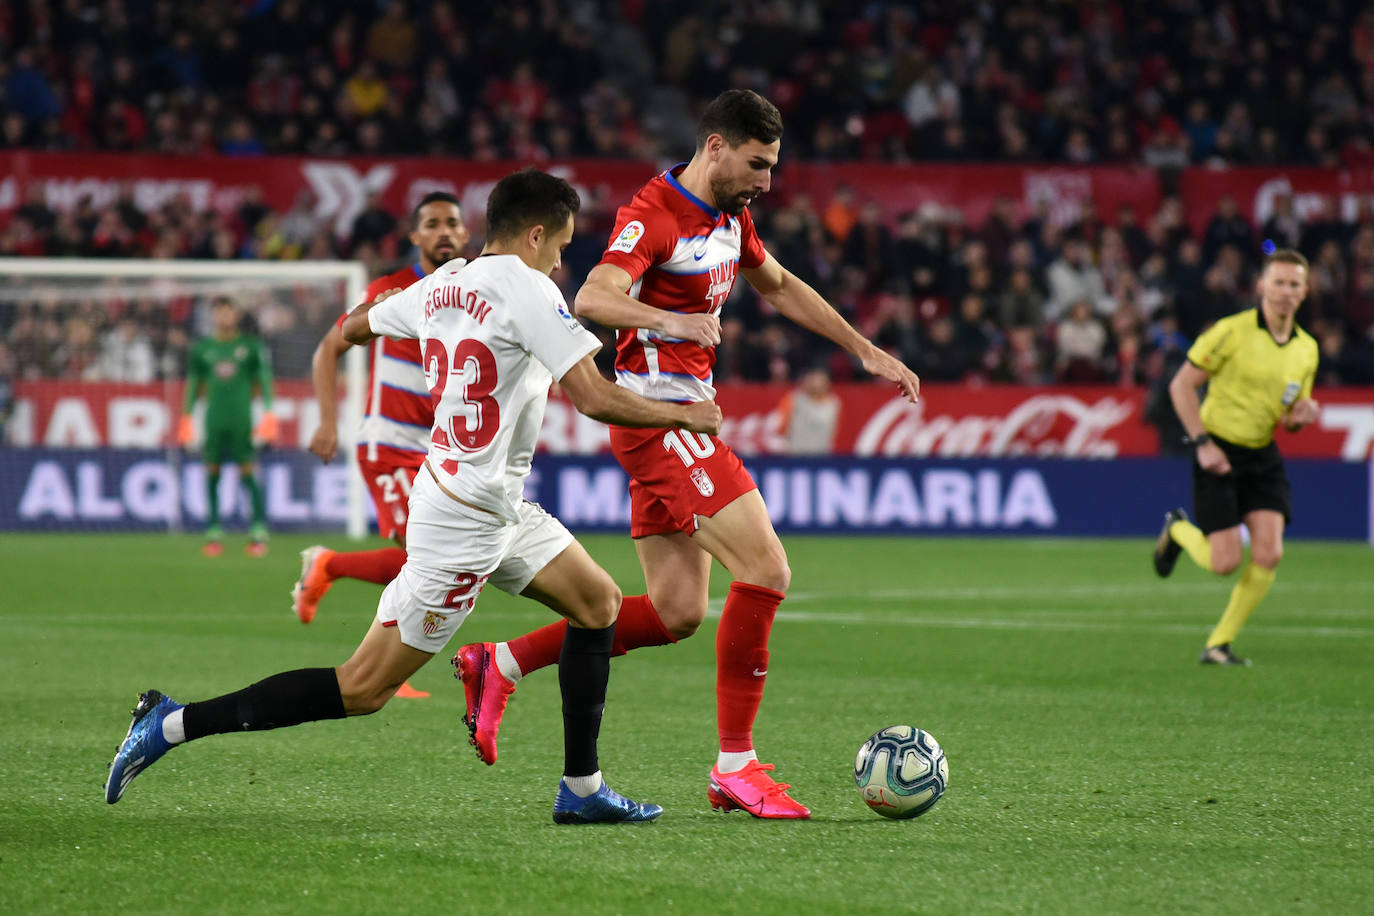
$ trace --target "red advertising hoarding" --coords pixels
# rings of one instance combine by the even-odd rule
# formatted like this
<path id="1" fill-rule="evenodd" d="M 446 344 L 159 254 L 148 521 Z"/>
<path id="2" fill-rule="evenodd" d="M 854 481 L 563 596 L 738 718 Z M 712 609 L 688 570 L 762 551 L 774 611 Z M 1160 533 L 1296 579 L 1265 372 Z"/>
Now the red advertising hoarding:
<path id="1" fill-rule="evenodd" d="M 907 404 L 886 385 L 836 385 L 841 404 L 834 439 L 834 452 L 864 456 L 977 457 L 1050 456 L 1109 459 L 1120 456 L 1158 455 L 1158 433 L 1142 419 L 1144 390 L 1094 386 L 1044 387 L 928 385 L 918 405 Z M 16 385 L 16 408 L 6 429 L 6 443 L 17 447 L 160 448 L 169 443 L 182 402 L 181 384 L 149 385 L 29 381 Z M 1374 387 L 1318 391 L 1324 409 L 1320 422 L 1298 434 L 1280 433 L 1280 446 L 1286 456 L 1366 460 L 1374 455 Z M 726 417 L 722 438 L 743 454 L 784 454 L 787 449 L 780 402 L 790 389 L 784 386 L 739 384 L 722 386 L 717 396 Z M 541 450 L 553 453 L 590 454 L 607 450 L 606 427 L 577 413 L 557 391 L 551 399 L 541 435 Z M 305 448 L 319 420 L 309 381 L 285 380 L 277 382 L 275 410 L 282 423 L 280 448 Z"/>
<path id="2" fill-rule="evenodd" d="M 471 219 L 483 212 L 486 195 L 496 180 L 523 163 L 422 158 L 194 157 L 148 154 L 0 151 L 0 222 L 23 202 L 28 185 L 36 181 L 44 186 L 49 207 L 68 209 L 87 196 L 97 208 L 111 203 L 126 188 L 138 206 L 148 210 L 184 193 L 196 209 L 233 210 L 251 187 L 258 189 L 268 207 L 285 212 L 305 190 L 312 193 L 314 212 L 345 235 L 371 192 L 379 192 L 382 205 L 394 213 L 407 213 L 426 192 L 443 189 L 458 195 Z M 980 227 L 996 198 L 1010 197 L 1020 219 L 1030 215 L 1041 201 L 1048 205 L 1051 219 L 1060 224 L 1075 222 L 1083 204 L 1090 199 L 1109 224 L 1120 204 L 1134 205 L 1142 220 L 1156 209 L 1162 194 L 1157 173 L 1144 167 L 981 164 L 802 163 L 785 161 L 775 175 L 777 200 L 806 192 L 822 207 L 841 186 L 853 188 L 857 202 L 878 202 L 891 217 L 930 203 L 959 209 L 967 226 Z M 1179 190 L 1191 228 L 1200 236 L 1223 194 L 1234 195 L 1241 211 L 1258 228 L 1272 213 L 1275 196 L 1292 194 L 1300 217 L 1306 219 L 1326 200 L 1334 203 L 1339 219 L 1353 220 L 1360 200 L 1374 195 L 1374 169 L 1327 170 L 1314 168 L 1195 168 L 1182 170 Z M 614 208 L 627 200 L 660 167 L 652 163 L 573 160 L 543 166 L 571 180 L 587 198 Z"/>
<path id="3" fill-rule="evenodd" d="M 45 188 L 49 207 L 66 210 L 87 196 L 96 207 L 108 206 L 126 189 L 140 209 L 153 209 L 184 193 L 195 209 L 234 210 L 252 187 L 269 207 L 283 213 L 306 191 L 312 195 L 315 215 L 331 221 L 337 233 L 345 236 L 371 193 L 379 193 L 381 204 L 392 213 L 407 213 L 426 193 L 442 189 L 458 196 L 470 220 L 483 213 L 487 194 L 495 181 L 522 163 L 484 163 L 427 158 L 188 157 L 153 154 L 76 154 L 0 151 L 0 219 L 23 203 L 28 186 L 36 180 Z M 1082 205 L 1090 199 L 1109 220 L 1121 204 L 1132 204 L 1142 215 L 1154 211 L 1161 193 L 1153 170 L 1124 167 L 1078 167 L 1007 165 L 920 165 L 787 163 L 778 171 L 775 201 L 805 192 L 823 205 L 841 185 L 855 189 L 857 202 L 875 201 L 892 217 L 931 202 L 961 211 L 968 226 L 980 226 L 997 197 L 1010 197 L 1022 219 L 1044 201 L 1055 223 L 1076 222 Z M 602 202 L 612 210 L 627 201 L 658 169 L 653 163 L 577 160 L 543 166 L 571 181 L 588 200 Z"/>
<path id="4" fill-rule="evenodd" d="M 190 157 L 153 154 L 73 154 L 0 151 L 0 218 L 22 205 L 29 185 L 38 181 L 45 189 L 49 208 L 66 211 L 88 196 L 97 209 L 113 203 L 126 190 L 141 210 L 152 210 L 184 194 L 195 210 L 235 210 L 252 188 L 261 194 L 264 203 L 277 212 L 289 211 L 303 191 L 312 194 L 314 214 L 332 223 L 336 233 L 347 236 L 371 193 L 379 193 L 381 205 L 392 213 L 408 213 L 427 193 L 444 190 L 458 196 L 470 220 L 483 214 L 487 195 L 495 182 L 521 164 L 511 163 L 483 163 L 446 159 L 317 159 L 302 157 Z M 613 207 L 628 201 L 635 191 L 656 172 L 653 163 L 594 161 L 547 164 L 545 168 L 571 181 L 587 201 L 604 201 Z"/>

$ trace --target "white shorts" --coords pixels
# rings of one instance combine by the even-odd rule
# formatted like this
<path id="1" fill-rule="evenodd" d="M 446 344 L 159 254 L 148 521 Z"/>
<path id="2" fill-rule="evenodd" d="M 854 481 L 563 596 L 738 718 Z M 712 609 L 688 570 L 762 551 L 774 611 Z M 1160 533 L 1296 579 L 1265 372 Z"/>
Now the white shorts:
<path id="1" fill-rule="evenodd" d="M 442 491 L 426 469 L 417 474 L 410 496 L 406 562 L 397 578 L 387 585 L 379 601 L 377 619 L 384 626 L 397 626 L 403 644 L 430 653 L 440 652 L 472 610 L 483 587 L 489 583 L 511 594 L 520 594 L 537 574 L 575 540 L 561 522 L 537 505 L 527 501 L 521 503 L 518 522 L 512 524 L 490 513 L 459 504 Z"/>

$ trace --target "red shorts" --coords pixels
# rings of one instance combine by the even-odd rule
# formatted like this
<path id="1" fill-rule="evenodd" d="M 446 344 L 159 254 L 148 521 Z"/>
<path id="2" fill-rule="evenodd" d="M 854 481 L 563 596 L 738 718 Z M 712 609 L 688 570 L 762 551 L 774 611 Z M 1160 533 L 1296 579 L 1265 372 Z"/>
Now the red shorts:
<path id="1" fill-rule="evenodd" d="M 407 458 L 404 464 L 398 464 L 394 458 L 375 461 L 366 461 L 364 449 L 359 449 L 359 467 L 375 505 L 379 534 L 384 538 L 389 538 L 398 533 L 404 537 L 409 513 L 409 495 L 418 470 L 423 466 L 424 454 L 415 453 L 413 465 Z"/>
<path id="2" fill-rule="evenodd" d="M 673 429 L 636 429 L 612 426 L 609 431 L 612 450 L 620 464 L 630 476 L 629 492 L 631 497 L 631 536 L 635 538 L 681 531 L 690 534 L 696 530 L 696 516 L 710 517 L 737 498 L 758 488 L 734 452 L 717 437 Z"/>

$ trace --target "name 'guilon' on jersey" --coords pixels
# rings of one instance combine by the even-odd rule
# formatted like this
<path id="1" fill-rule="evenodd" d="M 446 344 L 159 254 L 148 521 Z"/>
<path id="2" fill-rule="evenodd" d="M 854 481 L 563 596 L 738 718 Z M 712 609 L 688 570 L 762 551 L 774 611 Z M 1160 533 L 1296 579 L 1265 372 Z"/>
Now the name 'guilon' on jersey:
<path id="1" fill-rule="evenodd" d="M 754 269 L 764 262 L 766 254 L 747 209 L 734 217 L 716 209 L 689 192 L 676 178 L 686 164 L 679 164 L 648 182 L 627 205 L 618 210 L 610 243 L 600 262 L 618 266 L 632 277 L 629 296 L 653 307 L 689 314 L 718 313 L 732 290 L 739 267 Z M 715 352 L 687 341 L 664 337 L 645 329 L 622 329 L 617 333 L 616 382 L 641 396 L 661 400 L 694 401 L 714 399 L 713 372 Z"/>

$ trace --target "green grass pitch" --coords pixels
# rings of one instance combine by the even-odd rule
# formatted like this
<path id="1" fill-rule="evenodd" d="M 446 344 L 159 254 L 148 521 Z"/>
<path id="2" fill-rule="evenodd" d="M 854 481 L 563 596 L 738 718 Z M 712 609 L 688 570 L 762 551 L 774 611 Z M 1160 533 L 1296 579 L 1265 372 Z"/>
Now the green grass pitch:
<path id="1" fill-rule="evenodd" d="M 105 805 L 101 785 L 137 691 L 155 685 L 184 702 L 223 693 L 280 670 L 342 662 L 374 614 L 378 587 L 340 582 L 307 628 L 291 616 L 288 595 L 306 539 L 278 536 L 267 559 L 247 559 L 234 542 L 218 561 L 200 558 L 196 539 L 162 536 L 0 535 L 4 739 L 0 748 L 0 903 L 5 913 L 941 913 L 1369 913 L 1374 891 L 1374 556 L 1367 545 L 1292 543 L 1274 588 L 1236 645 L 1257 663 L 1249 669 L 1202 668 L 1195 658 L 1231 587 L 1182 561 L 1170 582 L 1154 579 L 1145 541 L 789 538 L 793 590 L 773 629 L 769 684 L 755 738 L 762 755 L 815 813 L 809 822 L 767 822 L 710 811 L 704 791 L 714 752 L 714 619 L 681 645 L 639 651 L 614 663 L 600 750 L 612 786 L 667 809 L 655 825 L 556 827 L 549 816 L 562 760 L 556 672 L 543 671 L 523 681 L 506 716 L 498 765 L 483 767 L 466 743 L 461 689 L 443 655 L 413 679 L 432 699 L 394 702 L 374 717 L 273 732 L 212 737 L 175 750 L 135 781 L 119 805 Z M 948 750 L 952 787 L 930 814 L 909 822 L 884 821 L 862 806 L 851 779 L 852 756 L 873 730 L 900 722 L 927 728 Z M 489 590 L 447 654 L 466 641 L 508 638 L 553 618 L 543 607 Z M 629 594 L 643 587 L 627 537 L 584 539 Z M 715 612 L 727 580 L 717 569 Z"/>

